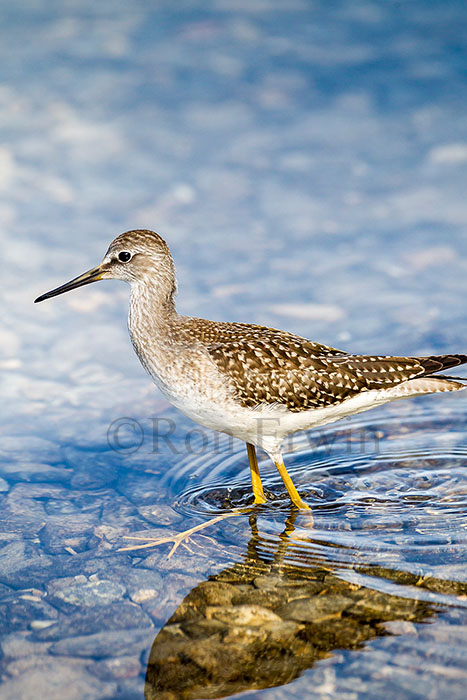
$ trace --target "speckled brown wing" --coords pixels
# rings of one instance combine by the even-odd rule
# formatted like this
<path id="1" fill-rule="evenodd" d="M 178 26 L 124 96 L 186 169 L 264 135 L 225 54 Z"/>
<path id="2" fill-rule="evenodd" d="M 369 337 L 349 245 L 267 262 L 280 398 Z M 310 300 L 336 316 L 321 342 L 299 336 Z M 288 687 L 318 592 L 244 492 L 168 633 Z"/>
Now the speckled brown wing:
<path id="1" fill-rule="evenodd" d="M 273 329 L 245 324 L 230 324 L 226 323 L 204 328 L 203 340 L 209 353 L 221 372 L 228 376 L 234 387 L 237 400 L 245 407 L 254 407 L 261 404 L 280 404 L 294 412 L 323 407 L 341 402 L 364 391 L 390 388 L 400 383 L 466 362 L 467 356 L 456 355 L 425 358 L 407 358 L 384 356 L 362 356 L 350 355 L 337 349 L 309 341 L 298 336 Z"/>

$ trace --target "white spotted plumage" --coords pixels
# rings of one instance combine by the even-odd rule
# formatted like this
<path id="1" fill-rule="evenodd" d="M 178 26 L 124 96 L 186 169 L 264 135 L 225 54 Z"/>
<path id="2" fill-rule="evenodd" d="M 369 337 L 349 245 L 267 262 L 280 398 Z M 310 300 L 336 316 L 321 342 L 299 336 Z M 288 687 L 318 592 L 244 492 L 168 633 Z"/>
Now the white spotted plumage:
<path id="1" fill-rule="evenodd" d="M 100 266 L 36 299 L 39 301 L 102 278 L 122 279 L 131 285 L 129 328 L 134 347 L 143 365 L 164 394 L 180 410 L 195 421 L 210 428 L 227 433 L 264 449 L 276 463 L 293 502 L 300 508 L 305 506 L 282 465 L 281 444 L 285 437 L 294 432 L 319 426 L 397 399 L 423 394 L 464 389 L 463 384 L 450 378 L 432 376 L 437 372 L 467 362 L 467 355 L 448 355 L 424 357 L 406 357 L 353 355 L 306 339 L 284 331 L 249 324 L 217 322 L 178 315 L 175 306 L 176 281 L 174 264 L 168 246 L 158 234 L 148 230 L 133 230 L 120 235 L 111 244 Z M 264 495 L 254 479 L 255 464 L 250 460 L 256 502 L 265 503 Z"/>
<path id="2" fill-rule="evenodd" d="M 158 264 L 153 267 L 145 259 L 139 280 L 132 283 L 129 324 L 133 344 L 142 363 L 166 397 L 183 413 L 204 426 L 227 433 L 260 447 L 274 458 L 280 453 L 281 443 L 291 433 L 323 425 L 396 399 L 423 394 L 462 389 L 464 385 L 451 380 L 426 375 L 467 361 L 467 356 L 457 355 L 423 358 L 351 355 L 343 351 L 317 343 L 284 331 L 248 324 L 219 322 L 181 316 L 175 311 L 174 296 L 176 286 L 173 262 L 165 242 L 152 239 L 158 234 L 142 231 L 123 234 L 109 247 L 131 247 L 135 234 L 140 248 L 146 232 L 148 249 L 157 248 Z"/>

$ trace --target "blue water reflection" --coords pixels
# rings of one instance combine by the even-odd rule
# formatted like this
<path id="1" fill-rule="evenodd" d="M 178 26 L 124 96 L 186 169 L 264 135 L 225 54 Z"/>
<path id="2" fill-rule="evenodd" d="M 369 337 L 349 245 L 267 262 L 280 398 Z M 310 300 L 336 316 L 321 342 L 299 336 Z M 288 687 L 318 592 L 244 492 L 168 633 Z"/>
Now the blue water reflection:
<path id="1" fill-rule="evenodd" d="M 203 437 L 156 392 L 132 352 L 126 329 L 127 289 L 117 283 L 94 285 L 35 307 L 33 298 L 98 263 L 115 234 L 133 227 L 155 228 L 169 241 L 178 271 L 180 312 L 217 319 L 250 321 L 278 327 L 354 352 L 426 354 L 465 350 L 467 225 L 465 186 L 467 161 L 465 3 L 460 0 L 425 2 L 290 0 L 157 2 L 23 0 L 2 5 L 0 100 L 0 235 L 2 242 L 0 509 L 0 610 L 2 697 L 29 700 L 40 692 L 45 698 L 143 698 L 147 659 L 158 632 L 197 585 L 243 561 L 251 538 L 249 515 L 217 522 L 167 559 L 170 545 L 127 553 L 117 552 L 127 535 L 163 537 L 197 525 L 233 507 L 248 507 L 248 468 L 243 445 Z M 428 624 L 387 615 L 387 627 L 395 636 L 367 637 L 366 653 L 337 644 L 332 655 L 300 670 L 288 686 L 250 691 L 247 697 L 379 698 L 383 692 L 402 698 L 465 696 L 465 527 L 466 487 L 465 398 L 462 394 L 393 404 L 293 441 L 287 462 L 296 483 L 313 505 L 317 524 L 312 534 L 299 519 L 288 547 L 288 566 L 329 568 L 341 581 L 436 606 Z M 270 504 L 257 512 L 261 566 L 267 566 L 283 530 L 289 507 L 277 475 L 265 459 L 261 464 Z M 155 445 L 154 421 L 175 428 Z M 131 419 L 118 445 L 112 439 L 121 418 Z"/>

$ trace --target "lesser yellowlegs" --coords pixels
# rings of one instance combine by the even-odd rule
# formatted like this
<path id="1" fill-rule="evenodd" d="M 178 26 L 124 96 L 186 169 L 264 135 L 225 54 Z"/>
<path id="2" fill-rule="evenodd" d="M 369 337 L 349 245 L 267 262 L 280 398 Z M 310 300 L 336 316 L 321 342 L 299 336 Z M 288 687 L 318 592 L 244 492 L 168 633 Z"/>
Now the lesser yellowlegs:
<path id="1" fill-rule="evenodd" d="M 458 354 L 424 357 L 369 356 L 355 355 L 311 341 L 287 332 L 250 324 L 219 322 L 178 315 L 175 306 L 176 280 L 173 260 L 168 246 L 158 234 L 149 230 L 134 230 L 119 235 L 111 244 L 101 264 L 67 283 L 37 298 L 38 302 L 101 279 L 121 279 L 131 285 L 129 329 L 133 345 L 141 362 L 165 396 L 183 413 L 200 424 L 243 440 L 247 445 L 255 504 L 266 503 L 257 463 L 255 447 L 263 449 L 276 465 L 291 499 L 298 509 L 308 509 L 294 485 L 284 465 L 281 449 L 283 441 L 289 434 L 323 425 L 393 400 L 437 392 L 455 391 L 464 388 L 463 384 L 450 378 L 432 376 L 437 372 L 467 362 L 467 355 Z"/>

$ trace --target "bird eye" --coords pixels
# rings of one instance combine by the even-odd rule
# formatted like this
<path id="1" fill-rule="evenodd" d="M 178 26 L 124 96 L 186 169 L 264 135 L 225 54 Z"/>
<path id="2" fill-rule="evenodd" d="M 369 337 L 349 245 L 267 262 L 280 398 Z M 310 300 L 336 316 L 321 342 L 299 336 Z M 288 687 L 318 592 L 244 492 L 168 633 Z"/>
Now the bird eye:
<path id="1" fill-rule="evenodd" d="M 119 253 L 118 256 L 119 261 L 124 263 L 128 262 L 131 258 L 132 256 L 130 252 L 126 251 L 123 251 Z"/>

